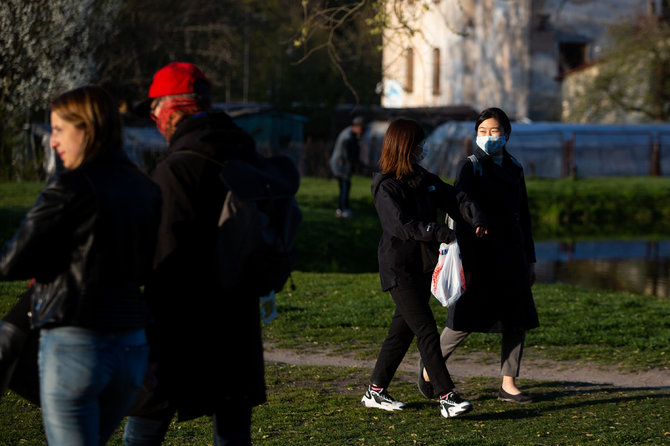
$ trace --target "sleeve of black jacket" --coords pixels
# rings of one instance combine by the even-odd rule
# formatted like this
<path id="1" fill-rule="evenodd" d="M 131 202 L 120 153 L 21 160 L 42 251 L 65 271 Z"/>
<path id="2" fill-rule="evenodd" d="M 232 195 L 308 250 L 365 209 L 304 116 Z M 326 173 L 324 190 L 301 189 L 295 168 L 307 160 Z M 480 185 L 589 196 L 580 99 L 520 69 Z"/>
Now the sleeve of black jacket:
<path id="1" fill-rule="evenodd" d="M 462 214 L 465 221 L 470 223 L 474 229 L 479 226 L 487 227 L 487 222 L 486 217 L 474 199 L 470 196 L 469 191 L 473 190 L 475 178 L 472 162 L 466 158 L 460 162 L 457 168 L 457 175 L 454 185 Z M 461 257 L 464 265 L 470 265 L 472 261 L 473 250 L 466 247 L 461 246 Z M 473 242 L 474 238 L 474 234 L 466 240 Z"/>
<path id="2" fill-rule="evenodd" d="M 6 244 L 0 260 L 0 275 L 3 279 L 16 280 L 35 278 L 41 282 L 49 281 L 60 272 L 67 268 L 69 262 L 71 234 L 73 226 L 78 214 L 77 210 L 90 207 L 91 194 L 74 194 L 72 188 L 66 187 L 59 178 L 54 177 L 41 192 L 36 202 L 26 215 L 13 238 Z"/>
<path id="3" fill-rule="evenodd" d="M 445 225 L 438 224 L 434 221 L 422 221 L 418 220 L 407 212 L 400 201 L 402 195 L 397 184 L 391 181 L 384 181 L 380 186 L 375 198 L 375 205 L 382 225 L 383 231 L 391 235 L 400 240 L 412 240 L 428 242 L 435 241 L 449 243 L 455 239 L 454 233 Z"/>

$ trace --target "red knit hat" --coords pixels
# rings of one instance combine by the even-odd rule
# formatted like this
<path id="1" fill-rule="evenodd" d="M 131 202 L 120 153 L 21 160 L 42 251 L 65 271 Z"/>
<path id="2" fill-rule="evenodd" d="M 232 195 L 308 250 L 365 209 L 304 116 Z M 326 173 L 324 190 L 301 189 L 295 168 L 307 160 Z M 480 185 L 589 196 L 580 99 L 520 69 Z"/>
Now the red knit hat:
<path id="1" fill-rule="evenodd" d="M 156 72 L 149 90 L 149 98 L 156 98 L 166 96 L 195 93 L 208 96 L 211 86 L 210 82 L 197 66 L 190 63 L 180 62 L 172 62 Z"/>

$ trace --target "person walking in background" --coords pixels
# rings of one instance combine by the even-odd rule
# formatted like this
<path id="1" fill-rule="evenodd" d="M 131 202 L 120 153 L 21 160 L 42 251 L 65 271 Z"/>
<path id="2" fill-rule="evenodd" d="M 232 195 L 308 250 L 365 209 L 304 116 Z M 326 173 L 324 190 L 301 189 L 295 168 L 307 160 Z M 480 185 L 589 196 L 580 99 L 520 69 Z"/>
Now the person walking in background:
<path id="1" fill-rule="evenodd" d="M 456 236 L 448 226 L 436 224 L 438 208 L 445 210 L 465 227 L 469 225 L 472 235 L 484 236 L 486 229 L 486 223 L 476 204 L 417 164 L 422 159 L 424 132 L 416 121 L 396 118 L 390 125 L 385 135 L 379 165 L 380 171 L 373 176 L 372 193 L 382 227 L 382 234 L 378 250 L 379 270 L 382 289 L 390 292 L 395 304 L 395 310 L 388 333 L 377 359 L 368 388 L 361 401 L 364 406 L 389 410 L 402 410 L 406 405 L 392 398 L 387 389 L 415 336 L 420 353 L 439 397 L 441 416 L 452 417 L 471 411 L 472 405 L 459 396 L 442 358 L 435 319 L 429 305 L 431 277 L 437 261 L 440 242 L 451 242 Z"/>
<path id="2" fill-rule="evenodd" d="M 535 260 L 534 244 L 531 232 L 530 215 L 522 166 L 509 153 L 505 147 L 511 133 L 510 119 L 500 108 L 488 108 L 480 113 L 475 125 L 476 143 L 474 154 L 459 163 L 455 186 L 458 191 L 464 192 L 478 203 L 486 216 L 488 224 L 488 234 L 486 238 L 473 237 L 468 227 L 456 222 L 456 229 L 465 274 L 468 279 L 466 291 L 448 313 L 446 325 L 441 335 L 441 349 L 445 361 L 462 341 L 472 332 L 502 333 L 501 348 L 501 364 L 502 384 L 498 392 L 498 399 L 509 402 L 528 403 L 533 398 L 516 387 L 515 379 L 519 374 L 526 331 L 540 326 L 532 295 L 531 288 L 535 280 L 534 264 Z M 425 376 L 419 375 L 419 386 L 425 386 Z"/>
<path id="3" fill-rule="evenodd" d="M 144 328 L 148 321 L 148 311 L 140 288 L 151 270 L 160 215 L 161 198 L 160 189 L 128 159 L 122 149 L 122 128 L 120 115 L 112 98 L 100 87 L 86 86 L 62 94 L 51 102 L 51 149 L 56 150 L 66 170 L 51 178 L 26 216 L 13 239 L 8 242 L 0 258 L 0 277 L 4 280 L 35 279 L 30 310 L 32 326 L 40 330 L 39 359 L 40 398 L 47 442 L 52 446 L 105 444 L 131 406 L 143 382 L 149 351 Z"/>
<path id="4" fill-rule="evenodd" d="M 258 157 L 253 139 L 238 127 L 226 113 L 211 111 L 210 82 L 196 65 L 182 62 L 172 62 L 155 73 L 149 92 L 150 114 L 169 145 L 167 156 L 157 167 L 153 177 L 162 190 L 164 203 L 153 272 L 145 288 L 149 305 L 155 320 L 148 330 L 151 349 L 151 368 L 156 370 L 157 394 L 165 399 L 166 407 L 156 410 L 146 410 L 128 419 L 124 433 L 125 444 L 131 446 L 160 444 L 176 412 L 180 421 L 207 415 L 213 418 L 214 444 L 247 445 L 251 443 L 250 428 L 252 407 L 265 401 L 264 365 L 260 323 L 259 296 L 254 296 L 242 286 L 232 292 L 222 291 L 216 260 L 218 221 L 227 191 L 219 177 L 222 163 L 234 159 L 253 161 Z"/>
<path id="5" fill-rule="evenodd" d="M 354 169 L 359 162 L 360 150 L 359 141 L 363 132 L 364 121 L 362 117 L 355 117 L 351 125 L 342 130 L 338 136 L 330 159 L 330 167 L 333 174 L 337 179 L 339 188 L 338 205 L 335 216 L 338 217 L 350 218 L 354 216 L 349 205 L 349 199 L 351 187 L 351 179 Z"/>

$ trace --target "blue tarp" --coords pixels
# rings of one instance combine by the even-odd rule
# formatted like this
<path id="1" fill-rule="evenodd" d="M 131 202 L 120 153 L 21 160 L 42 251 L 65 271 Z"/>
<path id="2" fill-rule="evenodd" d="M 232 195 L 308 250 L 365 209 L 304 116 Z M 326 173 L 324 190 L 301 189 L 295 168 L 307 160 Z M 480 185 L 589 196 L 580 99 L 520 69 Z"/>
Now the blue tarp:
<path id="1" fill-rule="evenodd" d="M 558 178 L 564 174 L 566 161 L 573 162 L 577 174 L 584 177 L 611 176 L 644 176 L 649 174 L 653 148 L 656 144 L 659 150 L 661 173 L 670 177 L 670 124 L 598 125 L 542 122 L 534 123 L 514 123 L 512 125 L 512 133 L 506 149 L 523 165 L 527 176 Z M 443 177 L 455 178 L 457 164 L 475 145 L 474 122 L 447 122 L 437 127 L 426 139 L 426 157 L 422 165 Z M 574 161 L 565 159 L 566 156 L 574 156 Z"/>

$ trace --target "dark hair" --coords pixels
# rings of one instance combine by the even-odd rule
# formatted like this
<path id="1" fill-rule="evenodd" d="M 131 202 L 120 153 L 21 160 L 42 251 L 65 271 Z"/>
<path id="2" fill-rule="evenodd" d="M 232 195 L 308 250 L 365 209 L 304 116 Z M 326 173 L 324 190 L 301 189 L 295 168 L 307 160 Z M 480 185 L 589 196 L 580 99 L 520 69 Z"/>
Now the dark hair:
<path id="1" fill-rule="evenodd" d="M 391 122 L 386 132 L 382 145 L 382 153 L 379 162 L 379 166 L 382 173 L 394 173 L 396 178 L 401 178 L 413 173 L 412 158 L 413 153 L 417 147 L 425 138 L 425 133 L 419 124 L 415 120 L 399 118 Z"/>
<path id="2" fill-rule="evenodd" d="M 114 99 L 103 89 L 98 86 L 90 85 L 68 91 L 54 98 L 50 105 L 51 111 L 57 114 L 62 119 L 85 131 L 84 142 L 84 155 L 82 163 L 87 161 L 99 153 L 111 150 L 121 150 L 123 145 L 121 117 Z"/>
<path id="3" fill-rule="evenodd" d="M 484 110 L 480 113 L 476 121 L 475 128 L 475 132 L 477 132 L 478 128 L 482 122 L 488 119 L 492 118 L 496 119 L 503 129 L 507 140 L 511 133 L 511 124 L 509 119 L 505 112 L 501 108 L 492 107 Z"/>

